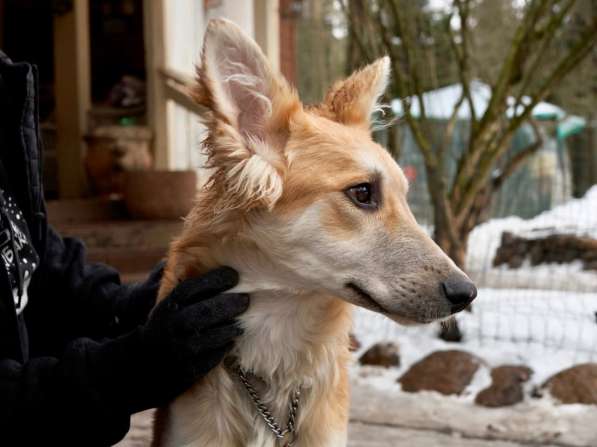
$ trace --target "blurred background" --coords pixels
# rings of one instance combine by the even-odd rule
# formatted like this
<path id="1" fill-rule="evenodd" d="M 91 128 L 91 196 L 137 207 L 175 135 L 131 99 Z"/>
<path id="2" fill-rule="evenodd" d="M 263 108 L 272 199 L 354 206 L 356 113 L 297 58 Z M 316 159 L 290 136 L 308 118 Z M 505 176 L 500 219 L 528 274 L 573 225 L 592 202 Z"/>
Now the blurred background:
<path id="1" fill-rule="evenodd" d="M 318 103 L 333 82 L 385 53 L 392 57 L 392 80 L 375 120 L 374 135 L 399 162 L 411 184 L 408 200 L 417 218 L 447 253 L 476 280 L 480 298 L 450 326 L 405 328 L 364 310 L 356 310 L 352 343 L 355 356 L 350 446 L 511 446 L 524 445 L 597 446 L 597 368 L 597 0 L 0 0 L 0 48 L 16 61 L 30 61 L 39 67 L 41 129 L 44 143 L 44 178 L 50 218 L 62 233 L 80 237 L 88 244 L 90 258 L 117 266 L 127 281 L 139 280 L 164 254 L 191 204 L 194 192 L 207 178 L 200 146 L 203 131 L 197 117 L 202 111 L 188 96 L 208 20 L 217 16 L 233 20 L 255 39 L 272 63 L 297 88 L 305 103 Z M 140 417 L 125 445 L 147 445 L 149 419 Z"/>

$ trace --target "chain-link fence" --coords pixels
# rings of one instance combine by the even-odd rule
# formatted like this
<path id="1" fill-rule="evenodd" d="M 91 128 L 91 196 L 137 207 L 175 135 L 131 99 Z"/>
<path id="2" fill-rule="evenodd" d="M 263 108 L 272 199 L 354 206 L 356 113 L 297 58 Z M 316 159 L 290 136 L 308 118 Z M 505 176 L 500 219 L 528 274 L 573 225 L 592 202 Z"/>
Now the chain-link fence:
<path id="1" fill-rule="evenodd" d="M 512 179 L 494 201 L 490 220 L 476 227 L 470 236 L 466 269 L 480 289 L 471 313 L 464 312 L 457 317 L 467 347 L 483 351 L 501 351 L 505 362 L 549 359 L 554 364 L 568 365 L 588 361 L 597 361 L 597 187 L 587 181 L 595 149 L 587 145 L 594 138 L 586 136 L 565 141 L 549 141 Z M 430 229 L 432 225 L 433 210 L 429 202 L 421 160 L 416 148 L 408 143 L 408 133 L 402 133 L 400 162 L 411 182 L 410 204 L 420 223 Z M 364 334 L 365 340 L 373 342 L 383 339 L 409 339 L 414 343 L 425 343 L 424 338 L 436 338 L 437 328 L 407 328 L 399 326 L 389 320 L 358 311 L 355 321 L 355 333 Z M 578 166 L 584 158 L 582 186 L 570 161 L 572 153 Z M 595 132 L 590 125 L 583 133 Z M 582 196 L 574 199 L 573 191 Z"/>

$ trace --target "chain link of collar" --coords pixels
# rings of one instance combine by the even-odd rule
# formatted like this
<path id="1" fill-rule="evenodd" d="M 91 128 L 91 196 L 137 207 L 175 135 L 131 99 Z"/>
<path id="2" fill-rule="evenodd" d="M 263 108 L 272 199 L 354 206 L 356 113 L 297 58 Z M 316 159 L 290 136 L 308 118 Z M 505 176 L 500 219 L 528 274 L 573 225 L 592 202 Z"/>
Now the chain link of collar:
<path id="1" fill-rule="evenodd" d="M 249 375 L 260 378 L 253 373 L 243 370 L 239 365 L 235 365 L 234 371 L 245 388 L 251 399 L 258 413 L 264 421 L 267 426 L 274 435 L 280 442 L 285 442 L 282 447 L 290 447 L 294 446 L 298 438 L 296 427 L 296 420 L 299 408 L 301 392 L 300 388 L 296 388 L 292 393 L 288 406 L 289 412 L 286 427 L 282 429 L 281 426 L 272 413 L 268 406 L 264 404 L 255 388 L 251 384 L 248 378 Z"/>

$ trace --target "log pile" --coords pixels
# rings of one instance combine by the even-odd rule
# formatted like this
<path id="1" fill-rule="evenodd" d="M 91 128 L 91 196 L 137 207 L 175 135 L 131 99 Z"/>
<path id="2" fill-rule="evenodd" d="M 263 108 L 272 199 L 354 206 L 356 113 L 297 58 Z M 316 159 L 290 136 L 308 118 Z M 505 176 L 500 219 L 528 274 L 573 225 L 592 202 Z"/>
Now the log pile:
<path id="1" fill-rule="evenodd" d="M 581 262 L 585 270 L 597 270 L 597 239 L 567 234 L 552 234 L 538 238 L 527 238 L 508 232 L 503 232 L 500 246 L 493 261 L 494 266 L 506 265 L 511 268 L 520 268 L 527 259 L 534 266 L 553 263 L 562 264 L 577 261 Z"/>

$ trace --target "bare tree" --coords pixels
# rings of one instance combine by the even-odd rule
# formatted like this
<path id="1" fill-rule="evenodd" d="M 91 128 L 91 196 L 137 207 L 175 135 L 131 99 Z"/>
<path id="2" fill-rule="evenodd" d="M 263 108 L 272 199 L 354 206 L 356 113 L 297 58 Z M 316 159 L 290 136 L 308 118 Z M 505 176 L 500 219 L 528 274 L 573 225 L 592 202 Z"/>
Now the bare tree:
<path id="1" fill-rule="evenodd" d="M 597 42 L 597 17 L 593 16 L 570 44 L 559 51 L 556 61 L 544 58 L 554 38 L 568 19 L 576 0 L 530 0 L 524 8 L 500 65 L 494 68 L 495 79 L 491 81 L 491 95 L 487 108 L 481 112 L 476 110 L 471 91 L 472 76 L 479 76 L 484 67 L 473 67 L 471 8 L 475 2 L 471 0 L 454 0 L 452 11 L 440 22 L 444 29 L 426 32 L 421 3 L 404 0 L 380 0 L 373 2 L 350 0 L 349 4 L 342 3 L 351 28 L 350 34 L 364 58 L 371 60 L 384 53 L 392 56 L 393 83 L 391 94 L 402 99 L 404 118 L 424 159 L 430 194 L 435 216 L 435 239 L 460 266 L 464 265 L 468 236 L 471 230 L 486 217 L 484 213 L 492 196 L 504 182 L 540 146 L 535 142 L 504 163 L 504 157 L 514 133 L 522 124 L 530 121 L 533 108 L 549 94 L 560 81 L 588 55 Z M 445 128 L 443 144 L 432 144 L 423 96 L 425 89 L 437 84 L 428 61 L 438 59 L 429 55 L 439 49 L 446 51 L 446 41 L 450 49 L 457 80 L 462 87 L 462 96 L 455 105 Z M 465 102 L 472 113 L 466 148 L 458 159 L 456 175 L 450 181 L 445 171 L 446 156 L 459 109 Z M 510 97 L 515 97 L 515 108 L 510 104 L 512 115 L 506 114 Z M 412 102 L 417 101 L 419 114 L 415 117 L 411 112 Z M 451 79 L 448 74 L 442 76 L 442 80 Z M 369 38 L 372 32 L 378 39 Z"/>
<path id="2" fill-rule="evenodd" d="M 528 0 L 519 10 L 509 32 L 501 35 L 500 47 L 480 51 L 492 51 L 493 60 L 480 58 L 473 36 L 482 17 L 471 18 L 483 0 L 453 0 L 450 8 L 444 14 L 430 13 L 424 0 L 348 0 L 341 3 L 349 25 L 353 48 L 357 49 L 364 60 L 371 60 L 383 54 L 391 55 L 393 80 L 390 96 L 401 98 L 404 119 L 424 160 L 429 195 L 434 212 L 434 239 L 459 266 L 464 267 L 469 235 L 473 228 L 486 219 L 492 197 L 510 175 L 541 147 L 541 137 L 535 125 L 536 140 L 512 157 L 507 154 L 514 134 L 522 124 L 532 122 L 532 110 L 580 63 L 591 53 L 597 43 L 597 15 L 585 19 L 582 29 L 577 28 L 573 36 L 568 35 L 566 45 L 558 48 L 557 54 L 553 54 L 554 44 L 571 18 L 577 0 Z M 431 120 L 427 115 L 423 98 L 425 90 L 453 82 L 460 83 L 462 94 L 451 112 L 442 137 L 434 141 Z M 459 108 L 464 104 L 468 105 L 471 117 L 465 147 L 456 161 L 456 173 L 448 176 L 446 162 Z M 476 77 L 490 82 L 491 96 L 485 110 L 475 110 L 471 85 Z M 417 103 L 417 115 L 412 113 L 413 103 Z M 514 107 L 507 102 L 514 98 Z"/>

